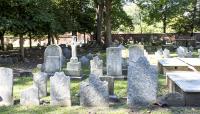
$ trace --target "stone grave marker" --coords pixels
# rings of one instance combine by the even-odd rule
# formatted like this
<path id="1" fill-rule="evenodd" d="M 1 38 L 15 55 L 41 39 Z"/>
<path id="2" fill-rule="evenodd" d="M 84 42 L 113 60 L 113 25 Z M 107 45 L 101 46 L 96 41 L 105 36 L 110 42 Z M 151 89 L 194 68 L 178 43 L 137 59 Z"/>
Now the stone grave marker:
<path id="1" fill-rule="evenodd" d="M 61 46 L 55 45 L 49 45 L 46 49 L 44 53 L 44 71 L 47 73 L 52 75 L 53 74 L 56 72 L 59 72 L 61 70 L 62 66 L 62 60 L 63 62 L 62 58 L 63 60 L 62 49 L 59 47 Z"/>
<path id="2" fill-rule="evenodd" d="M 90 74 L 89 78 L 90 79 L 84 82 L 81 82 L 80 89 L 80 104 L 81 106 L 94 107 L 108 107 L 109 105 L 109 95 L 108 88 L 108 84 L 105 80 L 104 82 L 99 79 L 99 77 L 92 74 Z"/>
<path id="3" fill-rule="evenodd" d="M 169 50 L 165 48 L 163 52 L 164 59 L 165 58 L 170 58 L 170 51 Z"/>
<path id="4" fill-rule="evenodd" d="M 129 61 L 136 62 L 140 57 L 144 57 L 144 49 L 142 45 L 135 45 L 129 48 Z"/>
<path id="5" fill-rule="evenodd" d="M 157 72 L 154 67 L 151 66 L 145 57 L 140 57 L 137 62 L 131 62 L 133 63 L 129 64 L 128 71 L 128 89 L 127 102 L 129 107 L 135 107 L 146 106 L 152 103 L 156 102 L 157 92 Z"/>
<path id="6" fill-rule="evenodd" d="M 20 100 L 20 104 L 23 105 L 39 105 L 40 103 L 39 96 L 39 92 L 38 87 L 35 86 L 37 85 L 33 85 L 33 86 L 26 89 L 21 92 Z"/>
<path id="7" fill-rule="evenodd" d="M 109 76 L 113 76 L 114 78 L 121 77 L 122 75 L 122 60 L 121 53 L 121 49 L 117 47 L 110 47 L 106 49 L 106 53 L 107 59 L 106 57 L 107 61 L 106 59 L 107 65 L 107 75 Z"/>
<path id="8" fill-rule="evenodd" d="M 81 65 L 84 66 L 88 66 L 90 61 L 89 60 L 86 56 L 82 56 L 80 59 Z"/>
<path id="9" fill-rule="evenodd" d="M 41 98 L 47 96 L 47 85 L 48 75 L 46 73 L 42 72 L 35 72 L 37 73 L 33 73 L 33 80 L 34 86 L 35 84 L 38 89 L 39 93 L 39 97 Z"/>
<path id="10" fill-rule="evenodd" d="M 13 70 L 9 68 L 0 67 L 0 100 L 1 98 L 0 102 L 0 106 L 8 106 L 13 105 Z"/>
<path id="11" fill-rule="evenodd" d="M 101 59 L 97 56 L 93 57 L 93 60 L 90 61 L 90 74 L 93 74 L 97 76 L 103 76 L 103 60 L 99 60 Z"/>
<path id="12" fill-rule="evenodd" d="M 73 80 L 73 78 L 78 78 L 78 79 L 82 78 L 81 71 L 81 62 L 78 61 L 77 55 L 77 51 L 76 49 L 78 45 L 81 45 L 81 43 L 76 41 L 76 36 L 72 36 L 71 48 L 72 56 L 70 59 L 70 62 L 67 63 L 67 67 L 68 68 L 64 69 L 66 75 L 70 76 Z"/>
<path id="13" fill-rule="evenodd" d="M 177 53 L 178 57 L 184 58 L 186 56 L 187 52 L 186 48 L 181 46 L 177 48 Z"/>
<path id="14" fill-rule="evenodd" d="M 71 106 L 71 102 L 70 89 L 70 77 L 65 75 L 64 72 L 57 72 L 53 75 L 55 76 L 50 77 L 50 95 L 51 99 L 50 103 L 51 105 L 60 106 Z"/>

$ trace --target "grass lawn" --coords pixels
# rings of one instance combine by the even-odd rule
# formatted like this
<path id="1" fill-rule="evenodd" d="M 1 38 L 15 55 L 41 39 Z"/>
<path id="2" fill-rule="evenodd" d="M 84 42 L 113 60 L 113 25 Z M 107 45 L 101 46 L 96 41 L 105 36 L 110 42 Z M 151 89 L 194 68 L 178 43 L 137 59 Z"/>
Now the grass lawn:
<path id="1" fill-rule="evenodd" d="M 49 89 L 50 85 L 48 80 L 48 96 L 40 100 L 44 101 L 46 102 L 39 106 L 23 106 L 19 105 L 20 93 L 22 90 L 31 86 L 33 82 L 32 81 L 32 77 L 18 77 L 14 79 L 14 92 L 13 97 L 14 95 L 15 104 L 14 106 L 4 107 L 0 107 L 0 114 L 135 114 L 130 110 L 129 110 L 127 104 L 126 106 L 127 86 L 127 81 L 123 80 L 124 81 L 118 81 L 120 80 L 115 81 L 115 89 L 114 91 L 116 95 L 120 98 L 120 102 L 116 104 L 112 104 L 109 108 L 98 108 L 100 107 L 92 108 L 88 108 L 79 106 L 79 99 L 78 95 L 80 83 L 79 81 L 71 81 L 71 93 L 72 107 L 60 107 L 50 106 L 50 99 L 49 94 L 50 96 Z M 139 110 L 136 114 L 141 113 L 142 114 L 200 114 L 200 108 L 188 107 L 174 107 L 162 108 L 155 106 L 151 106 L 153 107 L 146 108 Z M 165 84 L 165 77 L 161 75 L 159 75 L 158 82 L 158 97 L 167 93 L 167 88 Z M 89 71 L 89 67 L 83 67 L 83 70 L 84 74 L 88 74 L 84 77 L 87 78 Z M 103 53 L 103 58 L 105 61 L 105 53 Z"/>

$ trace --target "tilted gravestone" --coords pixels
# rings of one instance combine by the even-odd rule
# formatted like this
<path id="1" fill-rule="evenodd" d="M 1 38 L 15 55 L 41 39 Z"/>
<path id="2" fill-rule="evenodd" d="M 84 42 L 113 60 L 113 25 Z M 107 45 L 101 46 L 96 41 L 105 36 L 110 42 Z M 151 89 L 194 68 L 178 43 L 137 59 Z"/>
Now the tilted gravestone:
<path id="1" fill-rule="evenodd" d="M 0 67 L 0 106 L 6 105 L 5 106 L 13 105 L 13 70 L 9 68 Z"/>
<path id="2" fill-rule="evenodd" d="M 39 105 L 40 103 L 39 96 L 39 92 L 38 87 L 35 86 L 37 85 L 33 85 L 32 87 L 26 89 L 21 92 L 20 100 L 20 104 L 23 105 Z"/>
<path id="3" fill-rule="evenodd" d="M 38 87 L 39 92 L 39 96 L 40 98 L 43 97 L 47 96 L 47 85 L 48 75 L 46 73 L 42 72 L 35 72 L 37 73 L 33 73 L 33 82 L 35 86 L 36 84 L 37 89 Z"/>
<path id="4" fill-rule="evenodd" d="M 92 58 L 94 59 L 90 61 L 90 74 L 93 74 L 97 76 L 103 76 L 103 61 L 98 58 L 100 57 L 97 56 Z"/>
<path id="5" fill-rule="evenodd" d="M 86 82 L 81 82 L 80 87 L 80 105 L 82 106 L 97 107 L 97 106 L 100 107 L 108 107 L 109 105 L 109 100 L 108 83 L 106 82 L 104 82 L 99 79 L 99 77 L 92 74 L 89 76 L 89 80 L 85 81 Z"/>
<path id="6" fill-rule="evenodd" d="M 62 63 L 63 59 L 62 50 L 60 46 L 56 45 L 49 45 L 46 49 L 44 53 L 44 71 L 47 73 L 52 75 L 53 74 L 56 72 L 59 72 L 60 71 L 62 67 Z"/>
<path id="7" fill-rule="evenodd" d="M 107 75 L 109 76 L 113 76 L 115 78 L 122 76 L 122 60 L 121 49 L 117 47 L 110 47 L 106 49 L 106 53 L 107 57 L 106 60 L 107 58 L 106 63 L 107 61 L 106 65 L 107 63 Z"/>
<path id="8" fill-rule="evenodd" d="M 136 62 L 140 57 L 144 57 L 144 49 L 142 45 L 135 45 L 129 48 L 129 61 Z"/>
<path id="9" fill-rule="evenodd" d="M 51 105 L 60 106 L 71 106 L 70 88 L 70 77 L 65 75 L 64 72 L 57 72 L 53 75 L 55 76 L 50 77 L 50 92 L 51 102 L 50 100 Z"/>
<path id="10" fill-rule="evenodd" d="M 129 64 L 128 71 L 128 89 L 127 102 L 129 107 L 135 107 L 146 106 L 156 101 L 157 93 L 157 72 L 155 68 L 150 66 L 150 65 L 146 58 L 144 57 L 140 57 L 137 62 L 131 62 L 133 63 Z"/>

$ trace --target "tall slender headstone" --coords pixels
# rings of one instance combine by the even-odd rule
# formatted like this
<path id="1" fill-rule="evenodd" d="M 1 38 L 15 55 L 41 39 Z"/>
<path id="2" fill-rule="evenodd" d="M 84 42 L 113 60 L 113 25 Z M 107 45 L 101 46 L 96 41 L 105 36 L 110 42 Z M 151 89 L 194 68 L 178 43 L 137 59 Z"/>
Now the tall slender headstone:
<path id="1" fill-rule="evenodd" d="M 70 77 L 65 75 L 64 72 L 57 72 L 53 75 L 55 76 L 50 77 L 50 92 L 51 102 L 50 100 L 51 105 L 62 106 L 71 106 L 71 102 L 70 89 Z"/>
<path id="2" fill-rule="evenodd" d="M 56 45 L 49 45 L 46 49 L 44 53 L 44 72 L 48 73 L 48 74 L 52 75 L 56 72 L 59 72 L 61 70 L 62 66 L 62 60 L 63 62 L 62 58 L 63 60 L 62 50 L 60 46 Z"/>
<path id="3" fill-rule="evenodd" d="M 66 75 L 70 76 L 72 78 L 77 78 L 75 77 L 81 78 L 81 62 L 78 61 L 77 55 L 77 51 L 76 49 L 78 45 L 81 45 L 81 43 L 76 41 L 76 36 L 72 36 L 71 48 L 72 56 L 70 60 L 71 61 L 67 63 L 67 68 L 64 70 Z"/>
<path id="4" fill-rule="evenodd" d="M 13 70 L 9 68 L 0 67 L 0 106 L 4 106 L 4 105 L 6 106 L 13 105 Z"/>
<path id="5" fill-rule="evenodd" d="M 131 64 L 129 64 L 128 73 L 128 89 L 127 102 L 129 107 L 135 107 L 146 106 L 152 103 L 156 102 L 157 92 L 157 72 L 154 67 L 151 66 L 145 57 L 140 57 L 137 62 L 131 62 Z"/>
<path id="6" fill-rule="evenodd" d="M 109 76 L 113 76 L 114 78 L 121 77 L 122 75 L 122 60 L 121 49 L 117 47 L 110 47 L 106 49 L 107 61 L 106 60 L 107 64 L 107 75 Z"/>

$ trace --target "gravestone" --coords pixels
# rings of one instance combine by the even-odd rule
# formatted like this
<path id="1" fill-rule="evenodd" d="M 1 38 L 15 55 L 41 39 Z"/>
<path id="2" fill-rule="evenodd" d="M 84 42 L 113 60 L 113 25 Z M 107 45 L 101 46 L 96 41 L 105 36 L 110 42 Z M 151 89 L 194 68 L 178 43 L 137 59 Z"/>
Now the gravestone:
<path id="1" fill-rule="evenodd" d="M 190 46 L 189 49 L 189 51 L 193 52 L 194 51 L 194 47 L 192 46 Z"/>
<path id="2" fill-rule="evenodd" d="M 181 46 L 177 48 L 177 53 L 178 57 L 184 58 L 186 56 L 187 52 L 186 48 Z"/>
<path id="3" fill-rule="evenodd" d="M 144 57 L 144 49 L 142 45 L 135 45 L 129 48 L 129 61 L 136 62 L 140 57 Z"/>
<path id="4" fill-rule="evenodd" d="M 89 80 L 85 81 L 86 82 L 81 82 L 80 87 L 80 104 L 81 106 L 98 107 L 108 107 L 109 105 L 109 95 L 108 88 L 108 84 L 105 80 L 104 82 L 99 79 L 99 77 L 92 74 L 89 76 Z"/>
<path id="5" fill-rule="evenodd" d="M 88 66 L 90 61 L 89 60 L 86 56 L 82 56 L 80 59 L 81 65 L 84 66 Z"/>
<path id="6" fill-rule="evenodd" d="M 146 106 L 156 101 L 157 93 L 157 72 L 155 68 L 151 66 L 145 57 L 140 57 L 137 62 L 132 62 L 129 64 L 128 71 L 128 89 L 127 102 L 129 107 L 135 107 Z"/>
<path id="7" fill-rule="evenodd" d="M 93 58 L 93 54 L 89 53 L 85 56 L 90 60 L 94 59 Z"/>
<path id="8" fill-rule="evenodd" d="M 106 59 L 107 65 L 107 75 L 109 76 L 113 76 L 114 78 L 121 77 L 122 75 L 122 60 L 121 53 L 121 49 L 117 47 L 110 47 L 106 49 L 106 53 L 107 59 L 106 57 L 107 61 Z"/>
<path id="9" fill-rule="evenodd" d="M 55 72 L 59 72 L 61 70 L 62 66 L 63 57 L 62 52 L 62 48 L 61 50 L 60 46 L 56 45 L 49 45 L 46 49 L 44 53 L 44 71 L 49 74 L 51 75 L 55 73 Z"/>
<path id="10" fill-rule="evenodd" d="M 35 86 L 37 85 L 33 85 L 32 87 L 26 89 L 21 92 L 20 100 L 20 104 L 23 105 L 39 105 L 40 103 L 39 96 L 39 92 L 38 87 Z"/>
<path id="11" fill-rule="evenodd" d="M 186 53 L 186 57 L 188 58 L 192 58 L 193 57 L 193 53 L 190 51 Z"/>
<path id="12" fill-rule="evenodd" d="M 158 59 L 162 58 L 163 54 L 163 50 L 161 49 L 160 49 L 156 51 L 155 54 L 155 55 L 157 58 Z"/>
<path id="13" fill-rule="evenodd" d="M 78 45 L 81 45 L 81 43 L 76 41 L 76 36 L 72 36 L 71 48 L 72 56 L 70 60 L 71 61 L 67 63 L 67 67 L 68 68 L 64 69 L 66 75 L 70 76 L 73 80 L 74 77 L 75 79 L 78 78 L 78 79 L 82 78 L 81 75 L 81 62 L 78 61 L 77 55 L 77 51 L 76 49 Z"/>
<path id="14" fill-rule="evenodd" d="M 0 67 L 0 100 L 1 98 L 0 102 L 0 106 L 4 106 L 4 105 L 6 106 L 13 105 L 13 70 L 9 68 Z"/>
<path id="15" fill-rule="evenodd" d="M 170 58 L 170 51 L 169 50 L 165 48 L 163 52 L 164 59 L 165 58 Z"/>
<path id="16" fill-rule="evenodd" d="M 71 102 L 70 89 L 70 77 L 65 75 L 64 72 L 57 72 L 53 75 L 55 76 L 50 77 L 50 92 L 51 102 L 50 100 L 51 105 L 60 106 L 71 106 Z"/>
<path id="17" fill-rule="evenodd" d="M 61 47 L 63 55 L 66 59 L 70 59 L 71 55 L 71 51 L 65 46 L 66 47 Z"/>
<path id="18" fill-rule="evenodd" d="M 114 95 L 114 78 L 110 76 L 100 76 L 100 80 L 103 81 L 107 81 L 108 83 L 108 87 L 109 95 Z"/>
<path id="19" fill-rule="evenodd" d="M 35 84 L 38 89 L 39 93 L 39 97 L 41 98 L 47 96 L 47 85 L 48 75 L 46 73 L 42 72 L 36 72 L 38 73 L 33 73 L 33 80 L 34 86 Z"/>
<path id="20" fill-rule="evenodd" d="M 93 60 L 90 61 L 90 74 L 93 74 L 97 76 L 103 76 L 103 60 L 100 60 L 98 56 L 93 57 Z"/>

